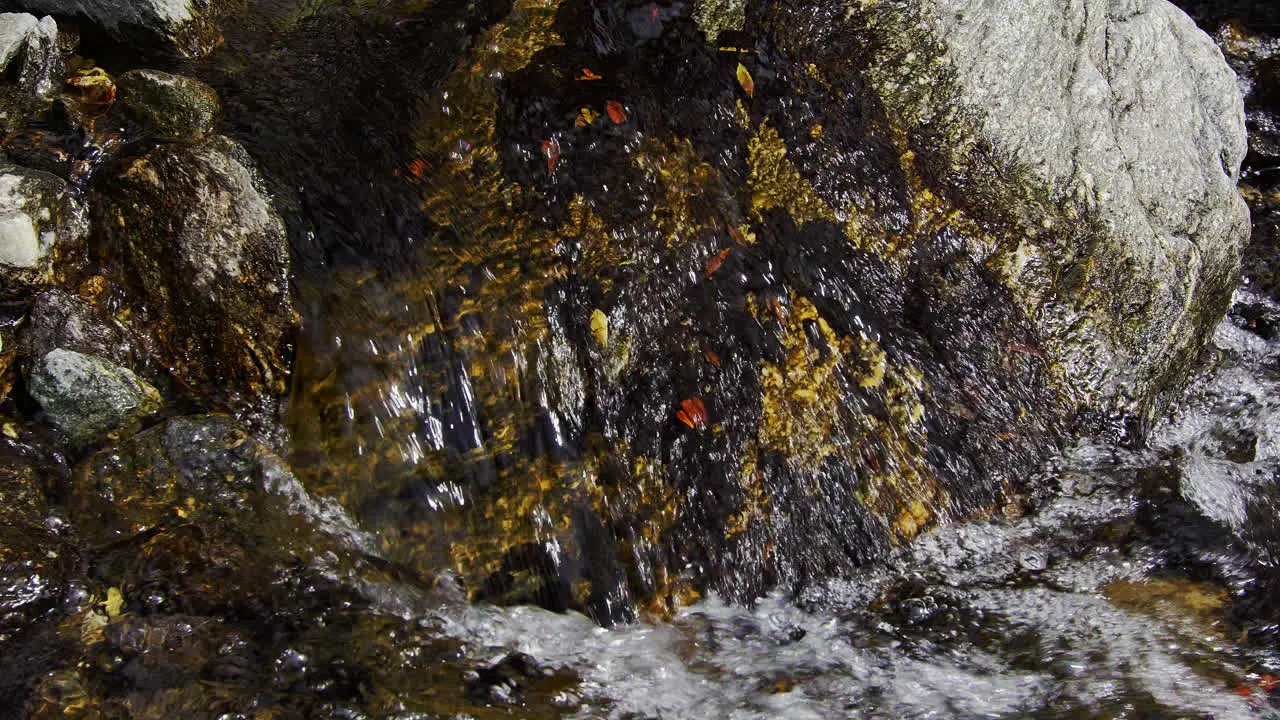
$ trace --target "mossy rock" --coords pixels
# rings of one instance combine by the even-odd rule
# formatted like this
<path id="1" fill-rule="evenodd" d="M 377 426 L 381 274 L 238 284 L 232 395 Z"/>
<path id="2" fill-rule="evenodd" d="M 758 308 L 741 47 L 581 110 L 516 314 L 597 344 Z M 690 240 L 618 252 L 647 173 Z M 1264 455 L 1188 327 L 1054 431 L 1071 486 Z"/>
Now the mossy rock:
<path id="1" fill-rule="evenodd" d="M 155 70 L 130 70 L 116 78 L 117 106 L 149 135 L 159 139 L 186 142 L 196 142 L 211 137 L 214 133 L 221 114 L 221 106 L 216 92 L 209 86 L 196 80 Z"/>

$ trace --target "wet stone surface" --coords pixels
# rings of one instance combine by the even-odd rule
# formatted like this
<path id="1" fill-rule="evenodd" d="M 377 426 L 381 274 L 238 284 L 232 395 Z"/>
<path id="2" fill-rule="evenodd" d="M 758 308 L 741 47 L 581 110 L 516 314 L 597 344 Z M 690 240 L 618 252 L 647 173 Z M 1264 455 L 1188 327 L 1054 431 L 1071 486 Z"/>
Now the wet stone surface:
<path id="1" fill-rule="evenodd" d="M 106 231 L 105 250 L 122 262 L 121 283 L 133 293 L 136 323 L 148 335 L 161 339 L 154 348 L 184 392 L 206 406 L 230 410 L 275 444 L 282 441 L 274 427 L 278 398 L 287 391 L 289 348 L 297 318 L 290 299 L 288 249 L 283 225 L 243 148 L 220 136 L 196 145 L 163 145 L 142 156 L 126 160 L 101 187 L 94 220 Z"/>

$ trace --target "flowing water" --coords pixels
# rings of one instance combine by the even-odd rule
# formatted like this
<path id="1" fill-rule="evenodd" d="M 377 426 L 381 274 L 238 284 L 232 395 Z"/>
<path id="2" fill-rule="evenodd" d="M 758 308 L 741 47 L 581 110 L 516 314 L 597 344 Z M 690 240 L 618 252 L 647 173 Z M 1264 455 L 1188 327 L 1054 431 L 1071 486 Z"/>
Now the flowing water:
<path id="1" fill-rule="evenodd" d="M 392 558 L 438 584 L 429 594 L 413 583 L 385 586 L 384 609 L 459 645 L 462 656 L 486 666 L 461 678 L 476 703 L 509 717 L 718 718 L 1280 718 L 1280 656 L 1273 651 L 1280 598 L 1280 337 L 1280 306 L 1244 290 L 1215 334 L 1208 365 L 1185 399 L 1139 443 L 1121 427 L 1103 427 L 1042 466 L 1024 466 L 1017 500 L 980 521 L 941 525 L 913 540 L 878 550 L 877 561 L 775 591 L 752 603 L 667 588 L 667 605 L 653 606 L 603 592 L 588 601 L 512 570 L 487 596 L 519 605 L 459 602 L 448 569 L 465 538 L 532 537 L 527 551 L 563 574 L 553 541 L 572 503 L 548 491 L 522 509 L 520 528 L 471 509 L 515 460 L 500 454 L 473 463 L 476 450 L 491 442 L 477 416 L 556 404 L 582 407 L 590 380 L 571 373 L 576 350 L 550 316 L 535 365 L 524 364 L 519 343 L 528 331 L 520 308 L 484 308 L 475 288 L 495 287 L 522 298 L 521 273 L 542 263 L 537 243 L 475 248 L 465 238 L 482 236 L 492 188 L 453 186 L 411 160 L 432 151 L 474 168 L 488 159 L 446 116 L 498 101 L 480 84 L 451 85 L 449 77 L 482 30 L 507 11 L 500 3 L 338 8 L 321 4 L 254 5 L 252 19 L 229 22 L 226 43 L 211 60 L 188 69 L 216 84 L 228 108 L 228 128 L 261 162 L 292 227 L 304 320 L 290 420 L 296 468 L 310 490 L 336 497 Z M 495 83 L 529 62 L 556 4 L 517 3 L 526 37 L 500 39 L 472 73 Z M 551 415 L 551 423 L 513 446 L 562 474 L 572 447 L 596 442 L 582 433 L 588 419 Z M 470 306 L 498 348 L 442 342 L 431 328 Z M 637 37 L 660 32 L 679 3 L 629 19 Z M 433 197 L 460 218 L 447 242 L 430 224 Z M 483 407 L 477 390 L 536 388 L 552 397 L 513 397 Z M 618 176 L 617 203 L 642 203 L 649 186 Z M 634 316 L 613 319 L 614 337 L 646 322 L 643 304 Z M 677 289 L 643 286 L 655 314 Z M 598 139 L 613 152 L 637 152 L 621 134 Z M 649 409 L 638 423 L 669 424 L 670 408 Z M 640 563 L 619 572 L 659 575 L 661 568 Z M 653 252 L 651 273 L 663 274 L 664 255 Z M 508 133 L 523 120 L 498 115 Z M 661 514 L 646 496 L 636 506 Z M 602 366 L 628 361 L 606 353 Z"/>
<path id="2" fill-rule="evenodd" d="M 750 609 L 710 599 L 683 609 L 673 621 L 602 630 L 580 616 L 560 616 L 535 609 L 466 608 L 447 616 L 447 631 L 480 647 L 526 652 L 544 662 L 576 668 L 583 676 L 582 694 L 603 697 L 616 716 L 711 718 L 1172 717 L 1276 717 L 1270 692 L 1277 658 L 1265 643 L 1251 645 L 1231 616 L 1231 605 L 1269 580 L 1256 569 L 1273 567 L 1274 537 L 1265 526 L 1275 522 L 1280 431 L 1276 367 L 1280 347 L 1225 321 L 1214 338 L 1223 363 L 1204 377 L 1194 396 L 1153 434 L 1149 447 L 1139 450 L 1085 440 L 1044 469 L 1057 492 L 1024 518 L 976 523 L 939 530 L 903 550 L 889 565 L 791 597 L 772 595 Z M 1272 635 L 1271 626 L 1254 626 L 1250 632 Z"/>

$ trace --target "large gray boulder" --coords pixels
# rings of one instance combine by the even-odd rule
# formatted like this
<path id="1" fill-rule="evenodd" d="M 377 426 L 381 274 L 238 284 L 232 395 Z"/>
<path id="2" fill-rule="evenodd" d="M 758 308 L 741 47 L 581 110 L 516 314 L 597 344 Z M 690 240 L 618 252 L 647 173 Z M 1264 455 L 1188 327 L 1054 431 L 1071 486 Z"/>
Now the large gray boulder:
<path id="1" fill-rule="evenodd" d="M 1236 80 L 1217 47 L 1181 10 L 1163 0 L 927 0 L 921 3 L 886 3 L 882 13 L 899 21 L 916 11 L 913 30 L 928 37 L 934 46 L 914 49 L 903 44 L 920 39 L 898 28 L 885 32 L 890 44 L 903 51 L 902 59 L 879 67 L 880 91 L 913 124 L 947 123 L 960 153 L 977 144 L 987 145 L 1016 172 L 1027 201 L 1013 204 L 1047 231 L 993 251 L 986 260 L 1003 270 L 1023 310 L 1033 318 L 1080 402 L 1127 409 L 1148 404 L 1152 393 L 1184 376 L 1223 311 L 1238 274 L 1239 254 L 1249 238 L 1249 211 L 1235 188 L 1246 147 L 1243 105 Z"/>

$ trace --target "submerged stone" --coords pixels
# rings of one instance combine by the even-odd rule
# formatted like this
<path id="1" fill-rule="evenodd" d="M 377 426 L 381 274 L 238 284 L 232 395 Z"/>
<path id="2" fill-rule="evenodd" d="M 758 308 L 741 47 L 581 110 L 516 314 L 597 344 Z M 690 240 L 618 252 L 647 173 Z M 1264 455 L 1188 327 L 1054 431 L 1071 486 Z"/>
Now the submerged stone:
<path id="1" fill-rule="evenodd" d="M 102 358 L 57 347 L 35 362 L 28 376 L 29 391 L 42 407 L 52 423 L 78 444 L 85 445 L 100 441 L 112 433 L 127 428 L 160 409 L 162 402 L 157 390 L 129 370 Z"/>

